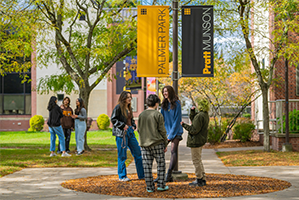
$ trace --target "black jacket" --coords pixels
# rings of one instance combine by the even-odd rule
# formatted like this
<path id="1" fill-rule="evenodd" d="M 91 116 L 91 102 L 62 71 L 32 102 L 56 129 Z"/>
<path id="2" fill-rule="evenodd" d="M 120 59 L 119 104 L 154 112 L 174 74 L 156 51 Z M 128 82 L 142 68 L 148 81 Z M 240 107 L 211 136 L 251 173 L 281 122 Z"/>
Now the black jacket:
<path id="1" fill-rule="evenodd" d="M 49 127 L 57 127 L 61 125 L 61 121 L 60 120 L 63 116 L 63 114 L 61 108 L 57 105 L 56 105 L 50 110 L 49 111 L 49 118 L 47 123 Z"/>
<path id="2" fill-rule="evenodd" d="M 113 125 L 113 129 L 112 130 L 113 136 L 123 137 L 124 133 L 124 129 L 123 129 L 125 126 L 127 121 L 126 117 L 122 115 L 120 106 L 118 103 L 114 109 L 111 116 L 111 121 Z M 131 123 L 135 130 L 136 128 L 136 126 L 135 121 L 132 116 Z"/>

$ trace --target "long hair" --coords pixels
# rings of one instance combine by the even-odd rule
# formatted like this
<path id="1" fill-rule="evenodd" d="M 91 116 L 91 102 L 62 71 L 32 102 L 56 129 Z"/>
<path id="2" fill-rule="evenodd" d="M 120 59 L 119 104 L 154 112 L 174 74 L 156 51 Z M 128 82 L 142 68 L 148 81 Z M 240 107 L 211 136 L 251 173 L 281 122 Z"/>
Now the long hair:
<path id="1" fill-rule="evenodd" d="M 82 108 L 85 108 L 85 105 L 82 98 L 78 98 L 77 100 L 78 100 L 80 105 L 78 107 L 76 104 L 75 114 L 78 115 Z"/>
<path id="2" fill-rule="evenodd" d="M 172 86 L 164 86 L 162 90 L 162 94 L 165 88 L 166 88 L 168 92 L 168 100 L 167 97 L 166 99 L 163 94 L 163 96 L 164 98 L 162 102 L 162 109 L 167 110 L 168 108 L 169 101 L 168 101 L 169 98 L 171 106 L 171 109 L 174 109 L 176 106 L 176 101 L 179 100 L 178 96 L 176 95 L 174 90 Z"/>
<path id="3" fill-rule="evenodd" d="M 131 92 L 126 91 L 122 91 L 122 92 L 119 97 L 118 102 L 118 103 L 120 106 L 123 117 L 124 115 L 127 118 L 128 117 L 127 108 L 132 115 L 132 112 L 131 103 L 129 104 L 128 105 L 126 109 L 126 105 L 125 103 L 127 98 L 127 94 L 130 94 L 131 96 L 132 98 L 132 96 Z"/>
<path id="4" fill-rule="evenodd" d="M 67 98 L 69 102 L 68 105 L 69 106 L 71 101 L 69 97 L 64 97 L 63 102 L 64 105 L 64 102 Z"/>
<path id="5" fill-rule="evenodd" d="M 53 108 L 56 104 L 57 97 L 53 96 L 52 95 L 49 101 L 47 109 L 49 110 L 49 111 L 53 109 Z"/>

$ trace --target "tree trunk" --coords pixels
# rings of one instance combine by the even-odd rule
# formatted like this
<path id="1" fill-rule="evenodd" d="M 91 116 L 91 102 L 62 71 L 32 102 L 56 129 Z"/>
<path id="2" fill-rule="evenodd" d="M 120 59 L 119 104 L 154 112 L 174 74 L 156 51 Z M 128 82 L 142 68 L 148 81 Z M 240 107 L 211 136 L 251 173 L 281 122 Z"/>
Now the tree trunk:
<path id="1" fill-rule="evenodd" d="M 263 121 L 264 139 L 264 151 L 269 152 L 270 150 L 270 137 L 269 120 L 269 114 L 268 97 L 268 87 L 264 85 L 262 87 L 261 85 L 263 100 Z"/>
<path id="2" fill-rule="evenodd" d="M 82 98 L 84 102 L 85 105 L 85 108 L 86 108 L 87 118 L 88 118 L 88 105 L 89 105 L 90 90 L 87 87 L 80 89 L 80 94 L 79 94 L 80 98 Z M 85 139 L 84 139 L 84 149 L 85 151 L 91 151 L 92 149 L 88 146 L 88 144 L 87 144 L 87 128 L 84 135 L 84 137 Z M 87 120 L 86 120 L 86 123 L 87 123 Z M 86 124 L 86 127 L 87 127 L 87 124 Z"/>

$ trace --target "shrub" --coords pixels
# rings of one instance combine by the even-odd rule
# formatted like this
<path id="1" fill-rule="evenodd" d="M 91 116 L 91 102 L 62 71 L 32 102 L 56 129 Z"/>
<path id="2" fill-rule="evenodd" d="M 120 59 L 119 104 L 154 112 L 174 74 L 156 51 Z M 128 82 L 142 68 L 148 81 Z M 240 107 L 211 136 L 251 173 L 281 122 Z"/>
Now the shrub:
<path id="1" fill-rule="evenodd" d="M 219 126 L 216 126 L 210 123 L 209 127 L 208 128 L 208 141 L 210 144 L 214 144 L 218 142 L 219 142 L 220 139 L 223 134 L 223 132 L 220 128 Z"/>
<path id="2" fill-rule="evenodd" d="M 294 110 L 290 112 L 289 113 L 289 132 L 292 133 L 298 133 L 299 131 L 299 110 Z M 283 130 L 284 134 L 286 130 L 286 118 L 284 114 L 283 116 Z M 278 117 L 277 121 L 278 119 L 278 123 L 280 126 L 280 122 Z"/>
<path id="3" fill-rule="evenodd" d="M 96 121 L 97 121 L 98 128 L 101 130 L 106 130 L 110 124 L 110 120 L 108 116 L 109 115 L 104 114 L 100 114 L 102 115 L 99 115 Z"/>
<path id="4" fill-rule="evenodd" d="M 249 141 L 252 135 L 253 131 L 255 128 L 255 126 L 251 120 L 241 120 L 237 122 L 233 129 L 234 129 L 234 132 L 233 139 L 240 139 L 241 142 L 244 142 Z"/>
<path id="5" fill-rule="evenodd" d="M 37 131 L 41 131 L 43 128 L 44 122 L 44 118 L 40 115 L 34 115 L 30 120 L 30 128 L 27 130 L 31 132 Z"/>
<path id="6" fill-rule="evenodd" d="M 251 119 L 249 118 L 251 118 L 251 114 L 249 113 L 245 113 L 241 116 L 247 118 Z"/>

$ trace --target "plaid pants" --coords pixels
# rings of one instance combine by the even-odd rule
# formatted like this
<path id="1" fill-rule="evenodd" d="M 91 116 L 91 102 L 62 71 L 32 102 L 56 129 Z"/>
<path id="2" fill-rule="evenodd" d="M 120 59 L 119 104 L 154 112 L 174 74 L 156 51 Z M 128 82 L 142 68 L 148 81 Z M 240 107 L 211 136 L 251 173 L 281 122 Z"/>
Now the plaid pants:
<path id="1" fill-rule="evenodd" d="M 164 151 L 165 147 L 164 143 L 163 143 L 150 147 L 141 147 L 142 151 L 142 158 L 144 171 L 146 186 L 148 190 L 155 190 L 155 186 L 153 180 L 152 171 L 152 167 L 154 158 L 156 159 L 157 165 L 157 170 L 158 178 L 157 187 L 161 187 L 164 188 L 165 186 L 165 166 L 166 168 L 165 161 L 165 155 Z"/>

